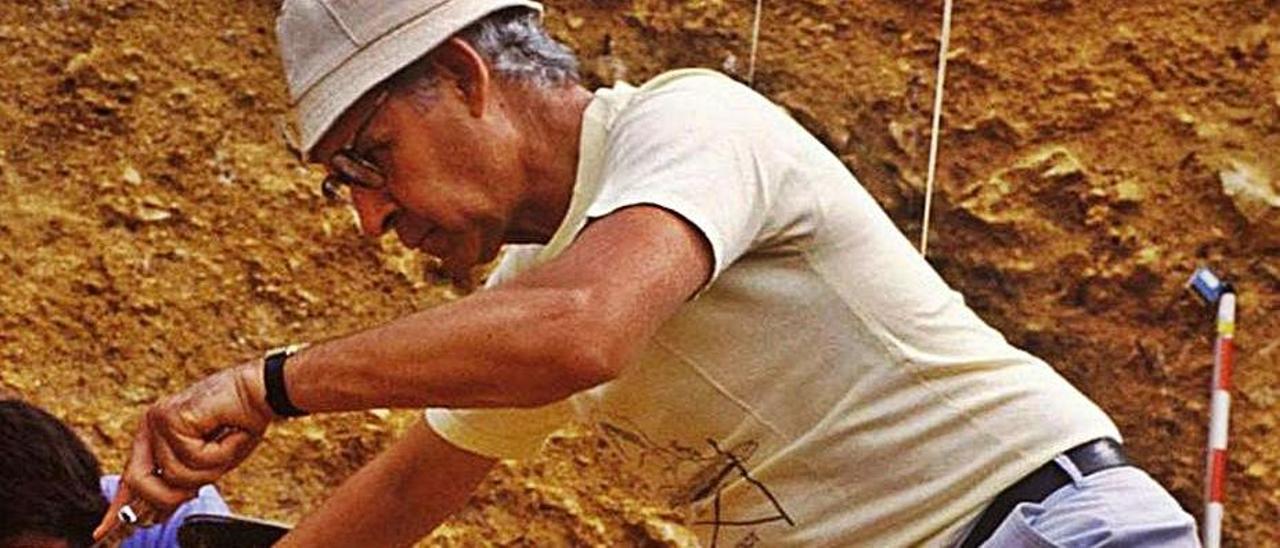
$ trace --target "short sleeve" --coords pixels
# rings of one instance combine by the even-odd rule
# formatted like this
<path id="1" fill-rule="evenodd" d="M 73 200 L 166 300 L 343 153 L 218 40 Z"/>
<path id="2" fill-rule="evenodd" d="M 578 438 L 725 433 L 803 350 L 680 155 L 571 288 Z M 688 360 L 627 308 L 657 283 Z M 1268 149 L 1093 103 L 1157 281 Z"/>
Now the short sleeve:
<path id="1" fill-rule="evenodd" d="M 498 262 L 485 280 L 484 289 L 490 289 L 505 284 L 521 273 L 531 268 L 537 264 L 538 253 L 543 246 L 532 244 L 512 244 L 503 247 L 501 257 Z"/>
<path id="2" fill-rule="evenodd" d="M 530 457 L 537 452 L 546 438 L 572 419 L 566 403 L 560 402 L 545 407 L 526 409 L 458 409 L 432 408 L 425 411 L 426 422 L 437 434 L 457 447 L 492 458 L 518 459 Z M 502 258 L 486 280 L 485 289 L 490 289 L 508 282 L 519 274 L 536 265 L 539 245 L 512 245 L 504 247 Z"/>
<path id="3" fill-rule="evenodd" d="M 454 409 L 432 408 L 425 412 L 427 423 L 437 434 L 457 447 L 487 457 L 503 459 L 521 459 L 530 457 L 537 453 L 547 437 L 567 424 L 573 416 L 569 402 L 562 400 L 542 407 L 525 409 Z"/>
<path id="4" fill-rule="evenodd" d="M 647 93 L 637 99 L 615 120 L 609 132 L 599 194 L 586 214 L 594 219 L 633 205 L 654 205 L 677 214 L 697 228 L 710 244 L 714 257 L 714 269 L 709 283 L 752 247 L 762 231 L 769 208 L 769 181 L 755 146 L 768 138 L 764 117 L 759 109 L 772 108 L 767 103 L 749 98 L 732 82 L 721 77 L 694 77 L 691 83 L 679 83 Z"/>

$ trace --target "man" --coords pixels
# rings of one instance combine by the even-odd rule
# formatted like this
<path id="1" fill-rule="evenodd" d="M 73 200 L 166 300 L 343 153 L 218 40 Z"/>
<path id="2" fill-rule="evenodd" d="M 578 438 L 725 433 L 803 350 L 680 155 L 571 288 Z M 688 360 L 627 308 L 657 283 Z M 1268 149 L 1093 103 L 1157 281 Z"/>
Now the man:
<path id="1" fill-rule="evenodd" d="M 0 392 L 0 548 L 69 548 L 90 546 L 93 528 L 103 517 L 120 481 L 118 476 L 100 477 L 99 461 L 69 427 L 44 410 Z M 177 531 L 187 517 L 195 513 L 228 514 L 230 510 L 212 485 L 201 487 L 197 498 L 183 504 L 167 522 L 135 531 L 120 544 L 126 548 L 177 548 Z"/>
<path id="2" fill-rule="evenodd" d="M 621 84 L 592 94 L 578 85 L 573 57 L 538 26 L 537 3 L 520 0 L 458 0 L 366 3 L 286 1 L 279 22 L 280 43 L 300 123 L 303 149 L 330 172 L 325 189 L 346 194 L 370 237 L 394 230 L 404 244 L 439 258 L 442 271 L 462 282 L 507 244 L 537 244 L 508 252 L 485 291 L 375 328 L 227 370 L 155 405 L 142 421 L 117 505 L 137 499 L 166 510 L 239 463 L 280 416 L 384 407 L 429 407 L 425 422 L 352 478 L 283 542 L 287 546 L 406 545 L 421 537 L 458 509 L 497 459 L 535 453 L 547 434 L 572 418 L 599 426 L 658 481 L 708 545 L 888 546 L 961 544 L 1193 545 L 1194 523 L 1147 474 L 1125 462 L 1112 421 L 1041 361 L 1013 347 L 969 310 L 910 246 L 842 164 L 782 111 L 746 87 L 710 71 L 676 71 L 637 88 Z"/>

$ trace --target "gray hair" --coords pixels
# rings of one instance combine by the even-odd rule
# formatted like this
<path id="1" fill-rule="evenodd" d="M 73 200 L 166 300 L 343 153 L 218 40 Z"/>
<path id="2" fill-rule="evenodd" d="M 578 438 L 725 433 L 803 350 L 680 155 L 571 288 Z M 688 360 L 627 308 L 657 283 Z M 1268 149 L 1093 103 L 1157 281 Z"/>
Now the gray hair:
<path id="1" fill-rule="evenodd" d="M 550 36 L 541 25 L 539 13 L 528 8 L 511 8 L 498 11 L 483 18 L 460 32 L 459 36 L 468 42 L 491 63 L 492 67 L 499 75 L 543 87 L 549 87 L 575 83 L 579 80 L 577 59 L 568 48 Z"/>
<path id="2" fill-rule="evenodd" d="M 578 60 L 567 47 L 550 36 L 542 26 L 538 12 L 527 8 L 508 8 L 493 13 L 477 21 L 459 32 L 457 36 L 468 42 L 490 65 L 491 69 L 500 77 L 544 88 L 556 87 L 579 82 Z M 427 63 L 419 61 L 392 77 L 396 85 L 406 85 L 413 88 L 416 93 L 429 95 L 437 79 Z"/>

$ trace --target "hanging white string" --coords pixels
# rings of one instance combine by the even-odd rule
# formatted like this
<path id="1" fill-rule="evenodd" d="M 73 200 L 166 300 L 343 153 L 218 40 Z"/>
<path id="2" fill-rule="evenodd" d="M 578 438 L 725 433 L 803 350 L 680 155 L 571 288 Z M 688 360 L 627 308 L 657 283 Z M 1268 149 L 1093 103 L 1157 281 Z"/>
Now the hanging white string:
<path id="1" fill-rule="evenodd" d="M 936 84 L 932 118 L 932 123 L 924 208 L 921 232 L 920 252 L 923 256 L 927 254 L 930 215 L 933 190 L 935 180 L 943 99 L 952 14 L 952 0 L 944 0 L 944 9 L 939 52 Z"/>
<path id="2" fill-rule="evenodd" d="M 760 28 L 762 16 L 762 6 L 763 0 L 756 0 L 754 19 L 752 29 L 752 33 L 748 75 L 747 80 L 749 84 L 753 84 L 755 75 Z"/>

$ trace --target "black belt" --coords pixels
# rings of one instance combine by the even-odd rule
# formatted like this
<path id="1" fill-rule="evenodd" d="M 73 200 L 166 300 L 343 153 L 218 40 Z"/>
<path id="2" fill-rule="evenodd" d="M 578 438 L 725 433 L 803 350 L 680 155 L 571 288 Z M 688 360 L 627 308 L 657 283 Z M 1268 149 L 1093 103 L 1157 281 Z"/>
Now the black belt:
<path id="1" fill-rule="evenodd" d="M 1050 461 L 1027 475 L 1000 493 L 981 515 L 960 548 L 976 548 L 988 539 L 1016 505 L 1023 502 L 1041 502 L 1055 491 L 1071 483 L 1071 476 L 1054 462 Z M 1079 470 L 1083 477 L 1107 469 L 1130 465 L 1120 443 L 1109 438 L 1102 438 L 1079 445 L 1063 453 Z"/>

